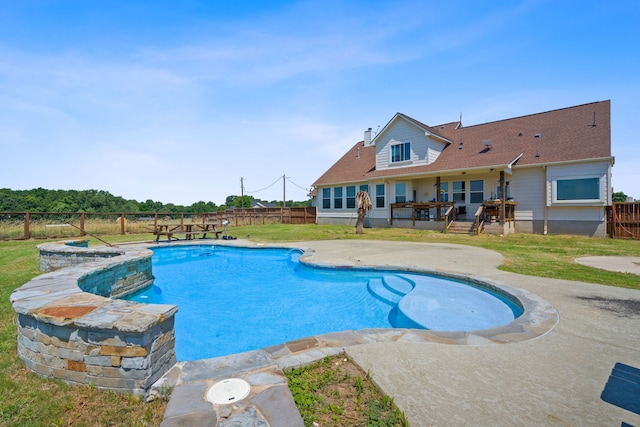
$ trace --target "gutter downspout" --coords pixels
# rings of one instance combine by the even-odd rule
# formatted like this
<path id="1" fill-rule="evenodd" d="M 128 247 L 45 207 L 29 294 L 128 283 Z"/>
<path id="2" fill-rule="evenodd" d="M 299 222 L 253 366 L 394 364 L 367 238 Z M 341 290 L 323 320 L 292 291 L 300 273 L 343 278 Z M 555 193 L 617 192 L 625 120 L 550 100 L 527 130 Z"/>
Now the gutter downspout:
<path id="1" fill-rule="evenodd" d="M 548 231 L 548 195 L 549 197 L 548 190 L 547 169 L 547 165 L 543 165 L 544 175 L 544 180 L 545 196 L 543 212 L 543 235 L 547 235 Z"/>

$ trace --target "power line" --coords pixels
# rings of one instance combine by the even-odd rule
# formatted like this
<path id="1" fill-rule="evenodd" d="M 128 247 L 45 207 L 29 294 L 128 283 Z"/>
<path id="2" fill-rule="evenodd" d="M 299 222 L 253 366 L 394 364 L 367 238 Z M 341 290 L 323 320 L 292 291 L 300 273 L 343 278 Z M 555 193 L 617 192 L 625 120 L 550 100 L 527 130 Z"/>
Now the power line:
<path id="1" fill-rule="evenodd" d="M 246 191 L 246 193 L 251 193 L 249 194 L 257 193 L 261 191 L 268 189 L 274 185 L 282 179 L 282 177 L 278 177 L 273 183 L 268 186 L 258 190 L 252 191 Z"/>
<path id="2" fill-rule="evenodd" d="M 310 191 L 309 189 L 301 186 L 292 181 L 288 176 L 286 179 L 295 186 L 299 188 L 308 192 L 309 191 Z"/>
<path id="3" fill-rule="evenodd" d="M 300 189 L 305 191 L 309 193 L 310 189 L 304 187 L 292 181 L 290 178 L 284 175 L 282 176 L 277 178 L 274 182 L 267 186 L 258 190 L 250 191 L 247 190 L 242 187 L 244 190 L 244 194 L 254 194 L 268 189 L 272 187 L 278 183 L 279 181 L 284 179 L 284 178 L 292 184 Z"/>

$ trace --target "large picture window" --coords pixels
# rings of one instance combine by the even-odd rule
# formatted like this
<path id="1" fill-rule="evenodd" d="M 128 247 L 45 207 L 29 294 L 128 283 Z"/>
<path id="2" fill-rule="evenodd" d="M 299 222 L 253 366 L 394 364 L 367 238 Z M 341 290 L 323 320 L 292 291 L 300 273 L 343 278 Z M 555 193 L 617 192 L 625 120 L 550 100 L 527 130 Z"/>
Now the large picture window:
<path id="1" fill-rule="evenodd" d="M 396 183 L 395 186 L 395 203 L 405 203 L 406 201 L 406 184 L 404 183 Z"/>
<path id="2" fill-rule="evenodd" d="M 323 188 L 322 191 L 322 208 L 325 209 L 330 209 L 331 207 L 331 189 L 329 188 Z"/>
<path id="3" fill-rule="evenodd" d="M 479 204 L 483 202 L 484 198 L 484 180 L 470 180 L 470 203 L 477 203 Z"/>
<path id="4" fill-rule="evenodd" d="M 561 201 L 590 200 L 600 200 L 600 178 L 583 178 L 579 179 L 558 179 L 556 182 L 556 200 Z"/>
<path id="5" fill-rule="evenodd" d="M 383 184 L 377 184 L 375 188 L 376 188 L 376 208 L 384 208 L 385 206 L 385 185 Z"/>
<path id="6" fill-rule="evenodd" d="M 403 143 L 391 145 L 391 162 L 400 162 L 410 160 L 411 156 L 411 146 L 410 142 Z"/>
<path id="7" fill-rule="evenodd" d="M 466 198 L 466 196 L 465 181 L 454 181 L 453 184 L 452 192 L 453 202 L 465 202 Z"/>
<path id="8" fill-rule="evenodd" d="M 334 209 L 342 209 L 343 207 L 343 188 L 341 187 L 334 187 L 333 192 L 334 190 Z"/>
<path id="9" fill-rule="evenodd" d="M 356 187 L 354 186 L 347 186 L 346 189 L 346 205 L 347 209 L 354 209 L 356 206 Z"/>

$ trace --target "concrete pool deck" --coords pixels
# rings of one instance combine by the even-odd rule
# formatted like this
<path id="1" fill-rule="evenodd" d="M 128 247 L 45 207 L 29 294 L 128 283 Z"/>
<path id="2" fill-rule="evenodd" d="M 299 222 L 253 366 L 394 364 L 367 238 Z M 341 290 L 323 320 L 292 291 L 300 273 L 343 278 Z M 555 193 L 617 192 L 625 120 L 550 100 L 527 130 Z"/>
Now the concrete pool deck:
<path id="1" fill-rule="evenodd" d="M 481 425 L 576 425 L 640 425 L 640 415 L 603 401 L 600 397 L 616 362 L 640 368 L 640 291 L 584 283 L 519 275 L 497 270 L 504 258 L 495 252 L 469 246 L 423 243 L 344 240 L 305 242 L 279 245 L 314 250 L 311 262 L 322 264 L 399 267 L 436 270 L 485 278 L 512 288 L 525 289 L 549 301 L 559 313 L 560 320 L 550 331 L 533 339 L 505 344 L 457 345 L 418 339 L 397 339 L 354 345 L 345 340 L 344 351 L 361 367 L 368 372 L 379 387 L 393 398 L 412 426 Z M 259 352 L 182 364 L 173 374 L 180 377 L 169 402 L 163 426 L 185 425 L 190 421 L 202 425 L 250 425 L 257 420 L 268 420 L 270 427 L 302 425 L 280 371 L 288 363 L 276 347 L 265 353 Z M 231 408 L 213 413 L 212 405 L 203 399 L 206 389 L 225 376 L 247 377 L 254 387 L 263 390 L 254 404 L 262 414 L 248 413 L 242 418 L 224 419 L 224 411 L 231 413 Z M 253 245 L 239 240 L 229 244 Z M 302 349 L 310 339 L 297 342 Z"/>

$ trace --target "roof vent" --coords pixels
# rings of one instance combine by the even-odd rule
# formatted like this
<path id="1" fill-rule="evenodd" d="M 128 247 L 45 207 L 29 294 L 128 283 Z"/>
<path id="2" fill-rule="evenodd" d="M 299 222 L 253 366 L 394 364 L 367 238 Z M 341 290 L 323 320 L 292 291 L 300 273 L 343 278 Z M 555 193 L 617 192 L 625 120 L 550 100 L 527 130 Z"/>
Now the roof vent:
<path id="1" fill-rule="evenodd" d="M 519 131 L 518 136 L 523 136 L 523 135 L 522 131 Z"/>
<path id="2" fill-rule="evenodd" d="M 489 149 L 493 148 L 492 141 L 490 140 L 485 140 L 484 139 L 483 144 L 486 150 L 491 150 Z"/>
<path id="3" fill-rule="evenodd" d="M 356 158 L 360 158 L 360 149 L 358 146 L 356 154 Z"/>
<path id="4" fill-rule="evenodd" d="M 536 138 L 540 138 L 542 136 L 538 133 L 537 133 L 533 136 Z"/>

